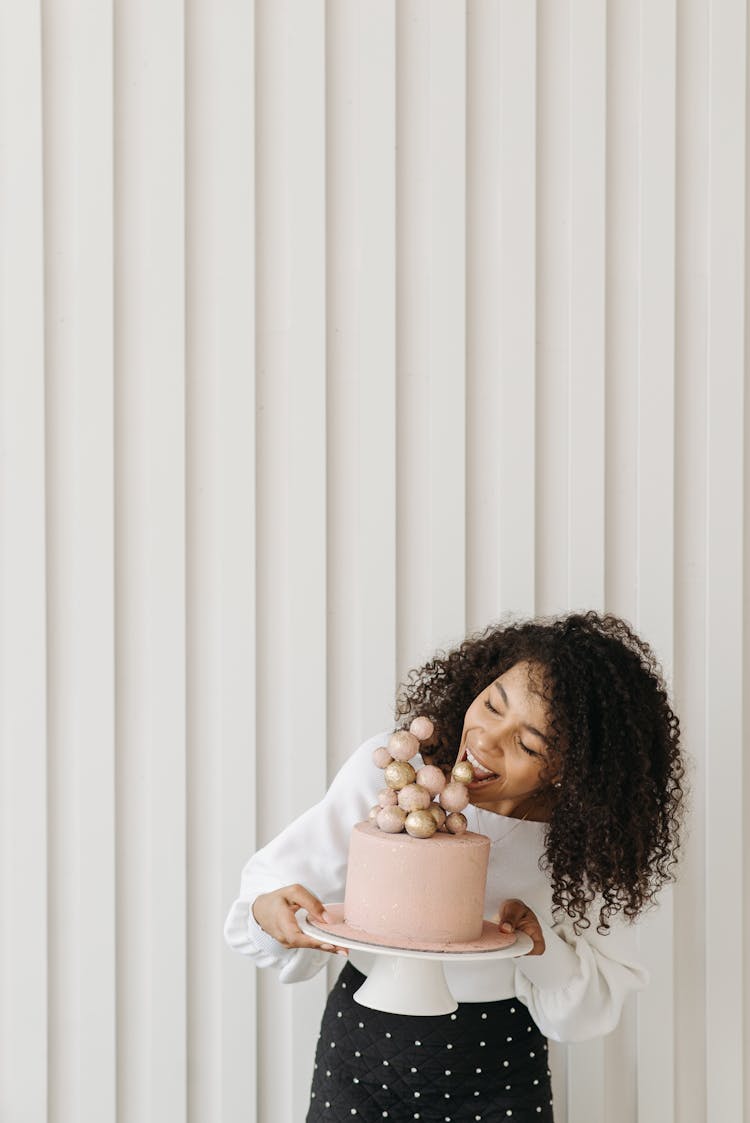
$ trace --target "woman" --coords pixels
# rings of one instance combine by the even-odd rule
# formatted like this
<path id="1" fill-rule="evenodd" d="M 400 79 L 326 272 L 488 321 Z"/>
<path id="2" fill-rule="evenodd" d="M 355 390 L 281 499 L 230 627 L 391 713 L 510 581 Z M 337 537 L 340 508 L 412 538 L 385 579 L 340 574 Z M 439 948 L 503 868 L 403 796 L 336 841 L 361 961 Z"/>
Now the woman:
<path id="1" fill-rule="evenodd" d="M 579 1040 L 607 1033 L 616 1026 L 626 996 L 647 982 L 635 954 L 632 921 L 652 903 L 659 888 L 674 875 L 683 798 L 679 725 L 652 653 L 623 620 L 590 612 L 491 628 L 411 673 L 396 705 L 401 726 L 425 714 L 436 728 L 421 757 L 449 773 L 458 760 L 469 759 L 475 771 L 466 815 L 469 829 L 489 836 L 492 844 L 485 905 L 504 930 L 527 932 L 534 946 L 525 957 L 445 965 L 446 979 L 460 1006 L 454 1015 L 410 1017 L 370 1011 L 351 1000 L 370 964 L 367 954 L 353 951 L 329 998 L 317 1050 L 308 1121 L 341 1120 L 501 1121 L 553 1120 L 546 1039 Z M 325 798 L 251 859 L 244 871 L 240 898 L 233 904 L 224 930 L 230 946 L 253 957 L 259 966 L 276 966 L 288 983 L 312 976 L 336 948 L 302 935 L 294 915 L 300 906 L 321 918 L 325 902 L 342 901 L 350 828 L 366 816 L 384 782 L 371 757 L 385 735 L 379 734 L 357 750 L 334 780 Z"/>

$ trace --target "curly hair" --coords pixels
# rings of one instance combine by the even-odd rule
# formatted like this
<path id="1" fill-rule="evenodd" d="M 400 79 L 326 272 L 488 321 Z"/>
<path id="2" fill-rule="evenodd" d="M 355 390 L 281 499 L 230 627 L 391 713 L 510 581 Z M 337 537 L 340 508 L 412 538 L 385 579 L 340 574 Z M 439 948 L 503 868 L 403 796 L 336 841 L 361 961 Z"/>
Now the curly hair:
<path id="1" fill-rule="evenodd" d="M 418 713 L 428 715 L 435 724 L 435 735 L 423 754 L 448 773 L 453 766 L 468 705 L 491 681 L 522 660 L 543 673 L 535 675 L 536 689 L 547 705 L 549 717 L 547 775 L 560 775 L 540 863 L 551 879 L 553 910 L 569 915 L 576 931 L 589 926 L 593 901 L 599 904 L 598 931 L 607 931 L 610 917 L 619 912 L 632 920 L 649 906 L 664 883 L 674 880 L 684 800 L 684 764 L 681 752 L 679 720 L 670 706 L 666 686 L 652 650 L 620 617 L 589 612 L 492 626 L 409 673 L 398 694 L 396 713 L 406 726 Z"/>

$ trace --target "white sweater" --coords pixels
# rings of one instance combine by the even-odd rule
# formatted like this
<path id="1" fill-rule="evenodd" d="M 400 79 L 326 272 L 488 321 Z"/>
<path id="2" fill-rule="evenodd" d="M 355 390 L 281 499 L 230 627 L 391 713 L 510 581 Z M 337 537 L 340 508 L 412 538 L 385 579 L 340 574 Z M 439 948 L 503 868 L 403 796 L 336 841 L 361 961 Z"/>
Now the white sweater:
<path id="1" fill-rule="evenodd" d="M 616 1027 L 626 995 L 647 983 L 647 974 L 637 960 L 634 926 L 614 920 L 605 936 L 597 934 L 595 917 L 590 928 L 576 936 L 569 921 L 553 923 L 550 881 L 538 868 L 544 841 L 544 825 L 506 817 L 470 806 L 465 810 L 470 830 L 487 835 L 492 841 L 484 916 L 492 918 L 505 898 L 519 898 L 534 910 L 543 930 L 547 950 L 541 955 L 487 961 L 443 963 L 450 990 L 459 1002 L 491 1001 L 516 997 L 527 1005 L 542 1033 L 557 1041 L 583 1040 L 611 1032 Z M 239 898 L 233 903 L 225 924 L 225 937 L 231 948 L 251 957 L 259 967 L 278 967 L 281 981 L 294 982 L 310 978 L 329 961 L 329 954 L 305 948 L 288 949 L 264 932 L 253 919 L 251 904 L 261 894 L 295 883 L 303 885 L 325 903 L 343 902 L 349 840 L 353 824 L 366 818 L 383 784 L 382 772 L 372 762 L 372 749 L 386 742 L 388 732 L 367 740 L 341 768 L 324 797 L 251 858 L 243 870 Z M 351 964 L 367 975 L 372 958 L 368 953 L 350 951 Z"/>

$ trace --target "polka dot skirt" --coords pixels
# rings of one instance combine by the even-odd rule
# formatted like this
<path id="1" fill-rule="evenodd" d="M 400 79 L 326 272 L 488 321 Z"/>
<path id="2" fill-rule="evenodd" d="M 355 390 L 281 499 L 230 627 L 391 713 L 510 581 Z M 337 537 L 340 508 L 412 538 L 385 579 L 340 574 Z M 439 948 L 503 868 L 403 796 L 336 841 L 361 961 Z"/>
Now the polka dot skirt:
<path id="1" fill-rule="evenodd" d="M 409 1017 L 373 1011 L 354 1002 L 353 995 L 365 979 L 352 965 L 347 963 L 329 997 L 318 1039 L 307 1123 L 382 1123 L 383 1119 L 398 1123 L 476 1123 L 554 1123 L 546 1041 L 518 999 L 486 1003 L 463 1003 L 453 1015 Z"/>

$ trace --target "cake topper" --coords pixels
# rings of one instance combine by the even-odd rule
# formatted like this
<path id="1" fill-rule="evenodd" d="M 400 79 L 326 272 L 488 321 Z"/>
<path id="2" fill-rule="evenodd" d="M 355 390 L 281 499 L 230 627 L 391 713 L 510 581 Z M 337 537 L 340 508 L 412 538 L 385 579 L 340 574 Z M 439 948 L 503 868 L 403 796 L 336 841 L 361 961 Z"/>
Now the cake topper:
<path id="1" fill-rule="evenodd" d="M 387 787 L 378 792 L 378 802 L 369 813 L 370 822 L 386 833 L 400 833 L 405 831 L 415 838 L 429 838 L 437 831 L 460 835 L 467 830 L 467 821 L 462 812 L 469 803 L 468 785 L 473 779 L 473 768 L 468 761 L 461 761 L 454 768 L 449 782 L 439 767 L 427 764 L 416 771 L 410 761 L 419 752 L 420 742 L 428 741 L 434 731 L 433 722 L 425 716 L 418 716 L 411 723 L 408 730 L 399 730 L 392 734 L 387 745 L 375 748 L 372 761 L 383 771 Z"/>

